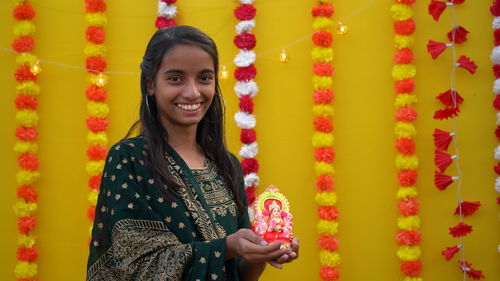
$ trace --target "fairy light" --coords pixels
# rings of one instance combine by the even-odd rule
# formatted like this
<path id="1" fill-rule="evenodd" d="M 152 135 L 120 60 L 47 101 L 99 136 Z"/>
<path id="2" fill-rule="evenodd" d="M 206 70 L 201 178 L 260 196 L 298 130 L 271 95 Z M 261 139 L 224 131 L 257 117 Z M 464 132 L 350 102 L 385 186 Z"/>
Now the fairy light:
<path id="1" fill-rule="evenodd" d="M 289 60 L 289 56 L 285 49 L 283 48 L 281 52 L 279 57 L 281 62 L 283 63 L 287 63 Z"/>
<path id="2" fill-rule="evenodd" d="M 36 62 L 31 65 L 30 70 L 34 75 L 38 75 L 42 70 L 39 64 L 39 63 L 38 59 Z"/>
<path id="3" fill-rule="evenodd" d="M 105 76 L 101 73 L 99 73 L 97 79 L 96 85 L 100 87 L 104 87 L 107 83 L 107 80 Z"/>
<path id="4" fill-rule="evenodd" d="M 229 72 L 227 70 L 225 65 L 223 65 L 221 66 L 220 75 L 220 79 L 223 80 L 228 80 L 229 78 Z"/>
<path id="5" fill-rule="evenodd" d="M 341 35 L 345 35 L 348 31 L 348 26 L 342 23 L 343 22 L 338 22 L 337 33 L 337 34 Z"/>

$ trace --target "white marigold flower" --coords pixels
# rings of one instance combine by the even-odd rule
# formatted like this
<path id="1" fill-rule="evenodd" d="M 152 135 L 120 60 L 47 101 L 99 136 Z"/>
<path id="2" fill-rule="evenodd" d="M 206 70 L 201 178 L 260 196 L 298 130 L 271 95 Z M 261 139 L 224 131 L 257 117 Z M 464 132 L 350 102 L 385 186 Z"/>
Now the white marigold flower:
<path id="1" fill-rule="evenodd" d="M 253 80 L 248 80 L 250 81 L 238 81 L 235 85 L 234 90 L 237 94 L 239 98 L 240 97 L 244 95 L 249 95 L 253 99 L 256 95 L 259 89 L 257 85 Z"/>
<path id="2" fill-rule="evenodd" d="M 177 11 L 177 7 L 174 5 L 169 5 L 165 2 L 161 1 L 159 1 L 158 6 L 158 14 L 164 17 L 169 18 L 174 18 L 176 15 Z"/>
<path id="3" fill-rule="evenodd" d="M 258 146 L 256 142 L 255 142 L 248 144 L 244 144 L 241 148 L 239 154 L 242 158 L 255 158 L 258 152 Z"/>
<path id="4" fill-rule="evenodd" d="M 237 112 L 234 117 L 238 127 L 244 129 L 249 129 L 254 128 L 256 124 L 256 120 L 255 116 L 244 112 Z"/>
<path id="5" fill-rule="evenodd" d="M 256 24 L 254 19 L 250 20 L 247 20 L 238 22 L 235 27 L 236 28 L 236 32 L 237 34 L 241 34 L 246 32 L 250 32 L 255 26 Z"/>
<path id="6" fill-rule="evenodd" d="M 246 67 L 254 63 L 256 58 L 256 56 L 255 52 L 247 50 L 240 50 L 240 51 L 237 55 L 234 60 L 234 63 L 239 67 Z"/>

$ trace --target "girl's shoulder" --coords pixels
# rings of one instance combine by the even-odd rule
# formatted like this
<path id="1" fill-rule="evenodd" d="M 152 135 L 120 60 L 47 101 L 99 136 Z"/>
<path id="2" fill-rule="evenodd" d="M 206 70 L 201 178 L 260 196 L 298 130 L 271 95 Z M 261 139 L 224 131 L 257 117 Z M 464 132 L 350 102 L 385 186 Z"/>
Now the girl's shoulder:
<path id="1" fill-rule="evenodd" d="M 110 149 L 110 151 L 121 151 L 121 150 L 129 152 L 141 152 L 147 148 L 146 140 L 145 140 L 144 136 L 136 136 L 138 137 L 126 138 L 128 139 L 123 139 L 113 145 Z"/>

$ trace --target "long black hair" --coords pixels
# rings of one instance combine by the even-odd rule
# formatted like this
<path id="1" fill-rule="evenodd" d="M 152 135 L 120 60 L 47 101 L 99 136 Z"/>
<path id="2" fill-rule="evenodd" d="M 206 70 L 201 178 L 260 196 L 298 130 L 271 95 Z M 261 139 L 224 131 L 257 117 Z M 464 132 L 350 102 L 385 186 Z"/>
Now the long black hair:
<path id="1" fill-rule="evenodd" d="M 196 140 L 206 156 L 215 162 L 233 196 L 235 202 L 240 210 L 244 210 L 240 190 L 242 177 L 240 171 L 235 166 L 233 156 L 228 152 L 225 141 L 224 128 L 224 106 L 218 79 L 219 59 L 216 44 L 210 37 L 198 29 L 190 26 L 175 26 L 157 30 L 148 43 L 141 65 L 141 78 L 140 82 L 141 92 L 140 119 L 130 129 L 126 138 L 139 126 L 139 133 L 145 137 L 147 145 L 147 155 L 146 162 L 153 170 L 155 181 L 160 192 L 167 197 L 176 196 L 178 185 L 169 171 L 167 161 L 165 157 L 168 135 L 159 120 L 155 96 L 148 95 L 148 84 L 153 82 L 165 54 L 176 45 L 191 45 L 201 48 L 210 55 L 213 60 L 215 75 L 215 94 L 209 108 L 197 127 Z"/>

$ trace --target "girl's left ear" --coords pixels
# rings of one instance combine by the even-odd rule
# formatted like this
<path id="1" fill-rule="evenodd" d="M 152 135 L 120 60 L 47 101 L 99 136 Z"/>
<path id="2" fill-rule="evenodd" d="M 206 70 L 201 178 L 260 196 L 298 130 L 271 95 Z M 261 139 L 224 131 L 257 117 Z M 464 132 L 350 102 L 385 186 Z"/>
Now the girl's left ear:
<path id="1" fill-rule="evenodd" d="M 153 96 L 154 94 L 154 82 L 152 80 L 148 79 L 147 78 L 146 84 L 147 82 L 147 88 L 148 94 L 149 96 Z"/>

